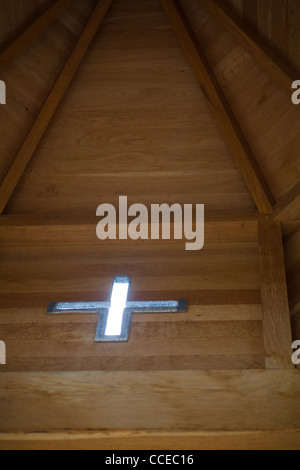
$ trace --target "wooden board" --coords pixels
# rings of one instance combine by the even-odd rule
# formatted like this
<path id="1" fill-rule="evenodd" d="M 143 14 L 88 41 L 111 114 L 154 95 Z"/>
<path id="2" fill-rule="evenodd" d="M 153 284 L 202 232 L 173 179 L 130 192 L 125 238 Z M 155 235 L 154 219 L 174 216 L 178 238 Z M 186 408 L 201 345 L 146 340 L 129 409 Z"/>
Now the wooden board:
<path id="1" fill-rule="evenodd" d="M 25 170 L 37 148 L 53 117 L 76 72 L 84 57 L 87 50 L 93 39 L 111 4 L 111 0 L 107 0 L 98 2 L 82 32 L 70 56 L 64 66 L 39 113 L 23 144 L 18 152 L 14 161 L 0 187 L 0 214 L 2 214 L 15 189 L 20 181 Z"/>
<path id="2" fill-rule="evenodd" d="M 260 431 L 281 431 L 290 429 L 299 430 L 300 424 L 300 410 L 298 404 L 300 388 L 299 373 L 295 371 L 217 371 L 213 372 L 199 371 L 166 372 L 105 372 L 4 374 L 0 376 L 1 418 L 0 428 L 2 432 L 20 431 L 29 433 L 42 431 L 87 430 L 128 431 L 133 430 L 174 432 L 184 430 L 185 432 L 214 431 L 218 430 L 239 432 Z M 45 399 L 48 405 L 45 411 Z"/>
<path id="3" fill-rule="evenodd" d="M 277 201 L 299 183 L 299 154 L 298 149 L 300 144 L 299 127 L 299 113 L 300 107 L 293 105 L 291 100 L 292 90 L 288 91 L 277 85 L 270 77 L 239 43 L 215 20 L 200 6 L 198 0 L 188 0 L 184 4 L 205 54 L 234 112 L 264 175 Z M 248 24 L 256 25 L 261 39 L 266 41 L 277 53 L 283 54 L 283 60 L 288 59 L 291 66 L 299 71 L 299 48 L 300 40 L 299 27 L 299 9 L 297 0 L 289 2 L 277 2 L 273 0 L 266 0 L 259 2 L 237 0 L 236 2 L 229 2 L 239 14 L 241 19 Z M 299 73 L 295 73 L 294 81 L 298 79 Z"/>
<path id="4" fill-rule="evenodd" d="M 158 202 L 205 203 L 208 210 L 250 211 L 254 209 L 254 205 L 211 112 L 206 99 L 178 43 L 159 1 L 135 1 L 126 6 L 123 1 L 115 0 L 113 5 L 68 92 L 31 163 L 6 210 L 7 214 L 44 215 L 55 217 L 76 216 L 93 216 L 98 205 L 104 202 L 116 203 L 116 194 L 127 194 L 131 201 L 148 204 Z"/>
<path id="5" fill-rule="evenodd" d="M 287 289 L 283 249 L 281 225 L 279 222 L 259 222 L 259 229 L 260 253 L 262 288 L 262 304 L 263 314 L 264 336 L 266 355 L 266 367 L 269 369 L 294 368 L 291 359 L 291 351 L 292 339 L 290 318 Z"/>
<path id="6" fill-rule="evenodd" d="M 238 432 L 196 432 L 158 432 L 134 431 L 114 432 L 110 431 L 96 432 L 32 433 L 5 433 L 0 434 L 0 450 L 110 450 L 167 450 L 230 450 L 299 450 L 300 431 L 296 430 L 284 431 Z"/>
<path id="7" fill-rule="evenodd" d="M 1 72 L 25 49 L 51 25 L 56 19 L 60 17 L 65 10 L 73 3 L 73 0 L 60 0 L 51 5 L 46 11 L 13 41 L 4 50 L 0 52 L 0 72 Z"/>
<path id="8" fill-rule="evenodd" d="M 35 41 L 21 54 L 14 61 L 1 75 L 1 79 L 7 83 L 7 106 L 1 106 L 0 119 L 1 132 L 5 138 L 1 139 L 0 146 L 1 157 L 0 162 L 0 183 L 4 179 L 35 119 L 42 105 L 45 101 L 76 41 L 95 4 L 95 0 L 77 0 L 57 21 L 47 28 L 46 32 Z M 40 5 L 45 4 L 42 0 L 38 1 L 4 0 L 0 6 L 4 10 L 0 17 L 8 19 L 4 31 L 10 26 L 19 29 L 18 25 L 13 26 L 14 22 L 21 21 L 23 15 L 33 20 Z M 19 25 L 22 31 L 25 27 Z"/>
<path id="9" fill-rule="evenodd" d="M 264 368 L 264 354 L 260 291 L 259 259 L 257 235 L 257 224 L 227 223 L 210 223 L 203 252 L 186 252 L 184 242 L 173 241 L 137 243 L 116 241 L 100 242 L 89 245 L 59 245 L 42 242 L 40 246 L 3 246 L 0 250 L 1 262 L 0 271 L 1 283 L 0 336 L 7 344 L 7 366 L 0 371 L 77 370 L 148 370 L 227 369 Z M 132 277 L 132 287 L 130 296 L 131 300 L 169 300 L 188 297 L 189 313 L 160 315 L 134 315 L 129 343 L 114 345 L 93 343 L 98 315 L 47 316 L 45 312 L 50 300 L 107 300 L 114 275 L 124 273 Z"/>

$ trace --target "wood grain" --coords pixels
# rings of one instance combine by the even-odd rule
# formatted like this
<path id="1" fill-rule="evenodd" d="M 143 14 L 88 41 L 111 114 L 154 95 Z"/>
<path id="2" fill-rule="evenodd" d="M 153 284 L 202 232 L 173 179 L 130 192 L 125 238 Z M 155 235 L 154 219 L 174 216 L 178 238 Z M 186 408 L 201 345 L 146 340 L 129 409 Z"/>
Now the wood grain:
<path id="1" fill-rule="evenodd" d="M 296 228 L 289 235 L 285 240 L 284 249 L 285 247 L 285 256 L 287 276 L 290 304 L 290 308 L 293 334 L 293 340 L 298 340 L 300 337 L 300 293 L 299 289 L 300 275 L 300 227 L 299 223 L 298 223 Z"/>
<path id="2" fill-rule="evenodd" d="M 111 0 L 106 0 L 105 2 L 101 1 L 98 3 L 94 11 L 86 25 L 77 43 L 47 99 L 16 157 L 14 162 L 0 188 L 0 214 L 5 208 L 7 203 L 20 180 L 31 158 L 35 151 L 67 89 L 79 66 L 100 25 L 111 4 Z"/>
<path id="3" fill-rule="evenodd" d="M 249 54 L 253 56 L 256 61 L 269 73 L 274 80 L 289 91 L 291 90 L 291 85 L 297 75 L 295 71 L 269 48 L 264 45 L 257 34 L 255 34 L 255 26 L 257 26 L 257 13 L 251 22 L 250 17 L 253 13 L 255 6 L 252 1 L 248 14 L 247 6 L 244 7 L 247 18 L 253 26 L 252 30 L 248 28 L 245 23 L 241 23 L 224 4 L 217 0 L 198 0 L 201 5 L 224 27 L 226 28 L 239 44 L 247 50 Z M 249 7 L 249 1 L 245 2 Z"/>
<path id="4" fill-rule="evenodd" d="M 25 49 L 38 37 L 72 4 L 74 0 L 57 0 L 32 24 L 17 38 L 7 47 L 0 54 L 0 73 Z"/>
<path id="5" fill-rule="evenodd" d="M 277 203 L 275 207 L 274 215 L 274 219 L 282 221 L 293 220 L 300 220 L 300 182 L 295 185 L 292 189 L 288 191 L 286 195 L 281 198 Z"/>
<path id="6" fill-rule="evenodd" d="M 226 432 L 222 431 L 212 432 L 195 431 L 191 432 L 165 432 L 133 431 L 115 432 L 109 431 L 89 432 L 33 433 L 0 433 L 0 450 L 7 450 L 113 450 L 179 450 L 279 450 L 299 450 L 299 430 L 286 430 L 284 431 L 236 432 Z"/>
<path id="7" fill-rule="evenodd" d="M 23 374 L 9 373 L 0 375 L 1 420 L 0 427 L 2 432 L 22 431 L 27 432 L 77 430 L 96 430 L 123 431 L 127 430 L 194 431 L 254 431 L 300 429 L 300 413 L 298 402 L 300 389 L 299 374 L 295 371 L 221 371 L 209 372 L 201 371 L 165 372 L 102 372 L 62 373 L 29 373 Z"/>
<path id="8" fill-rule="evenodd" d="M 274 200 L 270 190 L 260 170 L 248 143 L 233 113 L 231 108 L 216 79 L 207 59 L 200 46 L 196 36 L 192 30 L 184 11 L 178 1 L 168 0 L 161 0 L 164 7 L 176 33 L 179 41 L 190 62 L 198 81 L 204 90 L 216 119 L 222 131 L 226 141 L 243 176 L 246 184 L 260 212 L 268 214 L 272 213 Z"/>
<path id="9" fill-rule="evenodd" d="M 291 326 L 288 299 L 282 239 L 281 224 L 278 222 L 259 222 L 259 229 L 260 251 L 262 294 L 263 321 L 266 355 L 266 367 L 269 369 L 294 368 L 291 359 L 291 349 L 292 341 Z"/>

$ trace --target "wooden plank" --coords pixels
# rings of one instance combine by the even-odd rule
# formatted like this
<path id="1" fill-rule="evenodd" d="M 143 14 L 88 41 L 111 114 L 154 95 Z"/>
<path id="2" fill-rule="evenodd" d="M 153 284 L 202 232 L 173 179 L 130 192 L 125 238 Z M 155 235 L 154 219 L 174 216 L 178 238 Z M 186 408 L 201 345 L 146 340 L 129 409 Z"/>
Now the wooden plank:
<path id="1" fill-rule="evenodd" d="M 197 0 L 224 28 L 226 28 L 229 32 L 248 52 L 271 76 L 273 80 L 290 92 L 293 81 L 297 79 L 297 73 L 285 62 L 269 47 L 263 43 L 262 44 L 261 38 L 236 16 L 233 11 L 222 2 L 218 0 Z"/>
<path id="2" fill-rule="evenodd" d="M 182 431 L 174 432 L 134 431 L 115 432 L 109 431 L 89 432 L 33 433 L 0 433 L 0 450 L 109 450 L 114 451 L 115 449 L 122 450 L 205 450 L 300 450 L 300 430 L 245 432 L 226 432 L 222 431 L 212 432 L 203 432 L 199 431 L 187 432 Z"/>
<path id="3" fill-rule="evenodd" d="M 299 404 L 300 384 L 298 371 L 188 371 L 134 372 L 34 373 L 6 373 L 0 375 L 0 390 L 1 414 L 0 431 L 5 432 L 42 432 L 71 430 L 75 431 L 90 430 L 124 431 L 132 430 L 176 432 L 213 431 L 233 432 L 264 431 L 300 430 L 300 409 Z"/>
<path id="4" fill-rule="evenodd" d="M 270 214 L 273 212 L 274 199 L 257 163 L 250 147 L 237 120 L 232 111 L 228 102 L 207 60 L 191 27 L 183 9 L 177 0 L 161 0 L 175 32 L 182 47 L 188 58 L 196 76 L 208 99 L 209 103 L 226 141 L 241 172 L 255 202 L 260 212 Z"/>
<path id="5" fill-rule="evenodd" d="M 35 21 L 7 47 L 0 53 L 0 73 L 25 49 L 49 27 L 75 0 L 57 0 Z"/>
<path id="6" fill-rule="evenodd" d="M 17 156 L 1 186 L 0 191 L 0 214 L 1 214 L 20 180 L 30 160 L 37 148 L 49 124 L 59 105 L 75 74 L 100 25 L 111 4 L 112 0 L 100 0 L 94 10 L 63 69 L 60 74 L 45 103 L 26 138 Z"/>
<path id="7" fill-rule="evenodd" d="M 294 186 L 288 193 L 279 200 L 275 206 L 274 217 L 275 220 L 286 221 L 296 220 L 300 220 L 300 182 Z"/>
<path id="8" fill-rule="evenodd" d="M 273 369 L 294 368 L 291 359 L 291 353 L 292 337 L 288 298 L 282 238 L 281 225 L 279 222 L 259 222 L 260 255 L 262 291 L 263 324 L 266 355 L 266 369 Z"/>
<path id="9" fill-rule="evenodd" d="M 72 245 L 99 245 L 99 240 L 96 235 L 96 226 L 100 219 L 95 217 L 95 218 L 54 219 L 33 217 L 17 217 L 4 215 L 0 219 L 0 245 L 2 247 L 61 245 L 65 244 Z M 206 243 L 222 241 L 222 243 L 234 241 L 246 242 L 247 241 L 252 242 L 257 240 L 257 222 L 260 216 L 256 213 L 242 214 L 219 214 L 207 213 L 205 216 L 205 233 Z M 171 227 L 172 242 L 179 243 L 174 239 L 174 225 L 172 222 Z M 165 241 L 149 240 L 147 243 L 169 243 L 171 241 Z M 105 242 L 114 245 L 121 243 L 119 240 Z M 131 243 L 145 243 L 144 241 L 139 240 Z"/>

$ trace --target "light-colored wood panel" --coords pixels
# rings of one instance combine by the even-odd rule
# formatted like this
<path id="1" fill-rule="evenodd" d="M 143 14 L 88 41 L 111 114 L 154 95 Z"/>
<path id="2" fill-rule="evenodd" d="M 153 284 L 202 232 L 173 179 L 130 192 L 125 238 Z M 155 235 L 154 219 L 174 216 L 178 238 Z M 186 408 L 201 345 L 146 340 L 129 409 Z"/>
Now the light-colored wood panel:
<path id="1" fill-rule="evenodd" d="M 0 243 L 2 247 L 7 246 L 31 246 L 54 245 L 98 245 L 100 240 L 95 236 L 96 230 L 97 218 L 85 219 L 75 219 L 67 221 L 66 219 L 30 218 L 6 216 L 2 216 L 0 220 Z M 256 213 L 247 215 L 245 214 L 231 214 L 232 222 L 224 215 L 222 221 L 222 214 L 214 219 L 213 214 L 205 214 L 205 243 L 219 242 L 224 243 L 236 241 L 243 242 L 257 242 L 257 218 Z M 171 240 L 174 236 L 174 229 L 172 223 L 171 228 Z M 111 244 L 116 244 L 118 241 L 111 241 Z M 162 243 L 170 243 L 170 241 L 162 241 Z M 142 243 L 141 240 L 133 243 Z M 152 243 L 158 243 L 154 239 Z M 194 231 L 197 227 L 193 226 Z M 147 243 L 151 243 L 150 239 Z"/>
<path id="2" fill-rule="evenodd" d="M 217 81 L 206 57 L 200 46 L 196 36 L 192 30 L 184 11 L 178 2 L 175 4 L 168 0 L 161 0 L 181 45 L 189 60 L 197 79 L 201 85 L 209 101 L 211 108 L 218 123 L 222 131 L 224 137 L 243 176 L 245 182 L 260 212 L 268 214 L 272 213 L 274 200 L 271 192 L 257 163 L 249 145 L 230 106 Z"/>
<path id="3" fill-rule="evenodd" d="M 151 244 L 147 247 L 131 245 L 117 245 L 108 251 L 104 244 L 100 243 L 99 247 L 78 246 L 72 247 L 62 247 L 18 248 L 1 250 L 1 264 L 0 268 L 2 280 L 0 289 L 1 293 L 13 293 L 74 292 L 78 291 L 95 292 L 101 287 L 109 292 L 111 281 L 116 274 L 122 270 L 134 278 L 132 289 L 143 290 L 178 290 L 255 290 L 260 288 L 258 249 L 257 244 L 240 246 L 236 244 L 220 249 L 205 249 L 199 252 L 186 252 L 183 244 L 173 245 L 168 248 L 162 245 L 157 249 L 156 245 Z"/>
<path id="4" fill-rule="evenodd" d="M 151 314 L 151 322 L 161 322 L 165 321 L 180 322 L 184 321 L 189 322 L 235 322 L 239 321 L 246 322 L 250 321 L 254 322 L 258 322 L 262 321 L 262 316 L 261 305 L 257 304 L 241 305 L 221 305 L 190 305 L 188 311 L 184 313 L 170 314 Z M 15 308 L 4 308 L 2 307 L 0 311 L 0 325 L 18 325 L 22 319 L 23 326 L 37 321 L 44 324 L 63 325 L 70 322 L 74 324 L 84 322 L 86 324 L 91 323 L 95 323 L 95 314 L 86 314 L 83 316 L 78 314 L 55 316 L 45 316 L 45 308 Z M 149 316 L 142 314 L 134 314 L 132 318 L 132 323 L 143 323 L 149 321 Z"/>
<path id="5" fill-rule="evenodd" d="M 165 202 L 207 203 L 211 210 L 250 210 L 254 208 L 254 204 L 215 122 L 205 98 L 173 34 L 159 1 L 139 2 L 126 6 L 120 1 L 115 2 L 87 55 L 65 98 L 7 209 L 7 213 L 21 214 L 76 215 L 91 214 L 91 208 L 100 204 L 98 195 L 105 193 L 110 197 L 109 191 L 132 192 L 143 194 L 145 203 Z M 144 47 L 135 48 L 136 31 L 142 28 L 147 30 Z M 123 48 L 121 37 L 118 49 L 112 49 L 111 38 L 117 36 L 121 30 L 127 38 Z M 114 178 L 117 173 L 120 179 L 109 182 L 106 176 Z M 80 181 L 75 182 L 73 176 L 79 176 Z M 140 171 L 140 181 L 135 178 Z M 145 28 L 144 21 L 149 25 L 149 29 Z"/>
<path id="6" fill-rule="evenodd" d="M 7 354 L 15 357 L 32 358 L 30 357 L 43 358 L 56 357 L 67 358 L 71 355 L 76 358 L 95 357 L 132 357 L 141 356 L 145 357 L 158 355 L 163 356 L 180 356 L 191 355 L 212 356 L 216 355 L 220 356 L 220 351 L 225 355 L 255 355 L 264 356 L 264 346 L 262 337 L 246 338 L 223 338 L 217 337 L 215 340 L 217 344 L 214 344 L 212 339 L 202 338 L 201 341 L 197 338 L 178 338 L 165 340 L 157 338 L 150 338 L 136 339 L 128 343 L 121 343 L 117 344 L 111 343 L 104 344 L 94 343 L 95 332 L 95 328 L 91 328 L 91 332 L 89 336 L 87 335 L 85 341 L 72 341 L 65 343 L 58 341 L 41 340 L 36 342 L 32 341 L 12 341 L 7 343 Z"/>
<path id="7" fill-rule="evenodd" d="M 260 166 L 277 200 L 281 198 L 291 187 L 299 182 L 299 174 L 294 170 L 298 165 L 299 154 L 298 149 L 300 144 L 298 128 L 299 116 L 299 107 L 293 105 L 291 101 L 291 91 L 280 89 L 251 57 L 244 49 L 240 48 L 234 39 L 201 9 L 197 9 L 192 18 L 193 26 L 223 90 L 245 134 Z M 273 28 L 272 23 L 272 2 L 261 1 L 258 6 L 259 11 L 263 11 L 265 5 L 267 13 L 266 23 L 270 22 L 270 32 Z M 277 29 L 282 28 L 277 24 Z M 204 27 L 198 27 L 204 23 Z M 278 17 L 277 23 L 281 21 Z M 195 0 L 196 5 L 199 0 Z"/>
<path id="8" fill-rule="evenodd" d="M 1 157 L 0 162 L 0 181 L 2 181 L 7 173 L 31 126 L 48 94 L 79 35 L 85 22 L 91 11 L 94 0 L 78 0 L 62 15 L 61 20 L 54 23 L 28 48 L 1 74 L 1 78 L 7 83 L 7 105 L 1 107 L 0 124 L 5 139 L 1 139 L 0 146 Z M 19 5 L 15 7 L 18 11 L 23 8 Z M 33 2 L 29 1 L 25 4 L 30 6 Z"/>
<path id="9" fill-rule="evenodd" d="M 49 291 L 38 293 L 23 293 L 5 294 L 1 294 L 1 307 L 6 309 L 17 308 L 22 309 L 41 308 L 42 305 L 45 311 L 49 303 L 49 298 L 54 299 L 62 299 L 66 301 L 82 301 L 83 298 L 86 301 L 107 301 L 107 293 L 111 287 L 111 282 L 110 285 L 103 286 L 98 286 L 97 290 L 90 292 L 78 290 L 77 292 L 71 291 L 60 292 L 54 291 Z M 197 305 L 212 306 L 218 303 L 218 305 L 256 305 L 261 303 L 261 294 L 260 289 L 211 289 L 201 290 L 197 289 L 195 290 L 180 290 L 182 298 L 188 298 L 191 305 Z M 178 294 L 179 290 L 143 290 L 135 289 L 132 293 L 131 300 L 144 300 L 148 298 L 152 300 L 173 299 L 178 298 Z"/>
<path id="10" fill-rule="evenodd" d="M 129 356 L 125 357 L 119 356 L 109 357 L 111 356 L 77 357 L 50 357 L 44 358 L 28 357 L 11 357 L 5 368 L 6 372 L 65 372 L 88 371 L 151 371 L 155 370 L 159 371 L 170 370 L 178 371 L 183 370 L 221 370 L 251 370 L 260 370 L 264 369 L 264 363 L 265 359 L 263 355 L 223 355 L 213 355 L 207 356 L 203 355 L 163 356 Z"/>
<path id="11" fill-rule="evenodd" d="M 86 216 L 93 217 L 99 205 L 103 203 L 113 204 L 117 209 L 119 202 L 119 195 L 127 195 L 129 206 L 136 203 L 143 204 L 149 207 L 153 204 L 205 204 L 207 212 L 224 211 L 240 212 L 245 208 L 254 209 L 250 194 L 244 188 L 242 182 L 235 173 L 231 176 L 230 172 L 211 176 L 203 174 L 200 180 L 199 175 L 189 175 L 185 177 L 167 175 L 162 176 L 142 175 L 128 178 L 120 176 L 108 177 L 79 176 L 57 177 L 51 183 L 48 178 L 39 178 L 35 186 L 28 185 L 29 177 L 23 180 L 10 203 L 8 204 L 6 213 L 31 216 L 32 214 L 54 218 L 66 214 L 70 217 Z"/>
<path id="12" fill-rule="evenodd" d="M 33 154 L 36 150 L 40 141 L 64 95 L 86 52 L 111 4 L 111 0 L 105 0 L 107 1 L 98 3 L 84 29 L 71 54 L 49 95 L 36 120 L 25 140 L 0 188 L 0 213 L 2 213 L 21 178 Z"/>
<path id="13" fill-rule="evenodd" d="M 32 432 L 70 429 L 75 430 L 90 429 L 129 430 L 183 430 L 187 431 L 202 430 L 246 431 L 298 429 L 300 425 L 300 413 L 298 402 L 300 388 L 299 373 L 292 371 L 197 372 L 128 372 L 54 373 L 0 374 L 1 416 L 1 431 L 19 431 Z M 43 397 L 47 398 L 47 410 L 44 402 Z"/>
<path id="14" fill-rule="evenodd" d="M 299 430 L 286 430 L 281 431 L 241 432 L 182 432 L 172 432 L 166 433 L 138 431 L 110 432 L 112 431 L 81 433 L 35 433 L 31 434 L 13 433 L 0 434 L 0 449 L 5 450 L 127 450 L 175 450 L 179 449 L 184 450 L 285 450 L 299 450 Z"/>

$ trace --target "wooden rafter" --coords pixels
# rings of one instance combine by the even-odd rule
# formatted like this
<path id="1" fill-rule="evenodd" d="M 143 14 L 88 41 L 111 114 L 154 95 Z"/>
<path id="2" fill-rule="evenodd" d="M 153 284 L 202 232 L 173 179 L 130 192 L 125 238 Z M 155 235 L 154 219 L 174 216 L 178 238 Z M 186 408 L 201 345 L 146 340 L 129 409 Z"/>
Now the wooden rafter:
<path id="1" fill-rule="evenodd" d="M 14 59 L 36 39 L 75 1 L 73 0 L 57 0 L 35 21 L 23 32 L 8 46 L 0 53 L 0 72 L 2 72 Z"/>
<path id="2" fill-rule="evenodd" d="M 178 0 L 161 0 L 163 6 L 167 14 L 180 43 L 189 60 L 194 72 L 208 99 L 209 104 L 222 131 L 225 139 L 240 170 L 247 186 L 255 202 L 257 207 L 261 213 L 270 214 L 273 212 L 274 199 L 269 187 L 265 180 L 249 145 L 237 120 L 200 46 L 196 36 L 190 25 L 182 6 Z"/>
<path id="3" fill-rule="evenodd" d="M 283 197 L 278 201 L 275 207 L 274 218 L 276 220 L 286 221 L 291 220 L 300 220 L 300 181 Z"/>
<path id="4" fill-rule="evenodd" d="M 9 171 L 0 188 L 0 213 L 1 215 L 20 180 L 29 162 L 37 148 L 48 126 L 65 94 L 83 58 L 93 39 L 113 0 L 99 0 L 73 50 L 49 95 L 17 155 Z"/>
<path id="5" fill-rule="evenodd" d="M 221 24 L 234 38 L 260 65 L 279 85 L 285 87 L 290 93 L 293 81 L 297 79 L 298 77 L 288 64 L 283 61 L 271 48 L 262 43 L 261 38 L 242 22 L 239 19 L 229 7 L 220 0 L 198 0 L 199 3 L 209 12 L 211 16 Z"/>
<path id="6" fill-rule="evenodd" d="M 265 348 L 266 354 L 266 369 L 276 369 L 293 368 L 291 357 L 292 336 L 288 298 L 281 227 L 280 222 L 272 221 L 259 222 L 259 235 L 262 295 L 263 323 Z"/>

